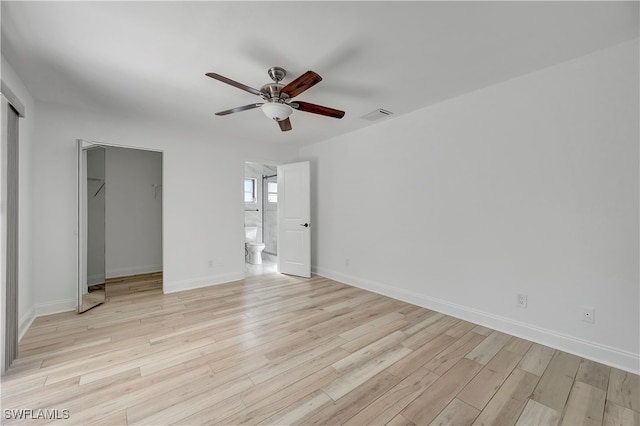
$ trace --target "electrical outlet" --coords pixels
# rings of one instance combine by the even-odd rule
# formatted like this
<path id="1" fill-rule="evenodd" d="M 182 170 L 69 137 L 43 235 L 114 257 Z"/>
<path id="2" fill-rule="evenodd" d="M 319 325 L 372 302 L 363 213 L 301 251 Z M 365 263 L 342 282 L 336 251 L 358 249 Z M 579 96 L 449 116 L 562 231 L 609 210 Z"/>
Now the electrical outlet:
<path id="1" fill-rule="evenodd" d="M 211 268 L 214 266 L 214 262 L 213 260 L 209 260 L 208 263 L 208 267 Z"/>
<path id="2" fill-rule="evenodd" d="M 527 308 L 527 295 L 525 294 L 517 294 L 517 298 L 516 300 L 517 306 L 523 308 Z"/>
<path id="3" fill-rule="evenodd" d="M 590 323 L 594 323 L 595 321 L 595 309 L 592 307 L 583 307 L 582 310 L 582 321 Z"/>
<path id="4" fill-rule="evenodd" d="M 350 266 L 350 260 L 349 258 L 345 258 L 345 266 L 348 267 Z"/>

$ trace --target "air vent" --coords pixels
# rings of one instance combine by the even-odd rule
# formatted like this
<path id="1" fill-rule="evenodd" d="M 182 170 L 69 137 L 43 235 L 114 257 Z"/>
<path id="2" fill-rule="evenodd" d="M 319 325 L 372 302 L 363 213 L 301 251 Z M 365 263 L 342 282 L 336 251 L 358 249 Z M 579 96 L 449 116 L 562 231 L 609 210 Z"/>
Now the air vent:
<path id="1" fill-rule="evenodd" d="M 393 115 L 393 112 L 380 108 L 379 108 L 361 117 L 362 118 L 369 121 L 376 121 L 383 118 Z"/>

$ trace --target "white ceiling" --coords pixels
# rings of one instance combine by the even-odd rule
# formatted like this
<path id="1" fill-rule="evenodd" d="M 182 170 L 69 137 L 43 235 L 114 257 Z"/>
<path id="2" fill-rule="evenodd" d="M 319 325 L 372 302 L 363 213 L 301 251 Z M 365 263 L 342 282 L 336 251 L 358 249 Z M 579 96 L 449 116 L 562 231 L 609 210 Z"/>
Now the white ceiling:
<path id="1" fill-rule="evenodd" d="M 638 37 L 638 2 L 281 2 L 161 2 L 26 2 L 1 1 L 2 53 L 37 99 L 105 113 L 182 122 L 208 130 L 216 140 L 311 143 L 373 124 L 360 118 L 378 107 L 388 109 L 398 115 Z M 269 81 L 267 68 L 280 65 L 289 71 L 285 84 L 309 69 L 319 73 L 324 80 L 295 99 L 347 111 L 342 121 L 296 110 L 291 118 L 293 130 L 284 134 L 257 109 L 218 118 L 214 112 L 260 101 L 256 96 L 205 76 L 205 72 L 215 72 L 257 89 Z"/>

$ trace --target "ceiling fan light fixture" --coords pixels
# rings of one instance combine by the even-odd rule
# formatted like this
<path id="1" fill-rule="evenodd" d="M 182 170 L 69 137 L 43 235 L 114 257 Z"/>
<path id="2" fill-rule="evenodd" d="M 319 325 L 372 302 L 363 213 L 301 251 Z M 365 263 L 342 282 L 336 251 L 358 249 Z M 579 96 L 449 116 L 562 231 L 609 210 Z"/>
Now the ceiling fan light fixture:
<path id="1" fill-rule="evenodd" d="M 271 119 L 278 121 L 284 120 L 290 116 L 293 112 L 293 108 L 287 104 L 281 103 L 276 103 L 270 102 L 268 103 L 264 103 L 261 108 L 265 115 Z"/>

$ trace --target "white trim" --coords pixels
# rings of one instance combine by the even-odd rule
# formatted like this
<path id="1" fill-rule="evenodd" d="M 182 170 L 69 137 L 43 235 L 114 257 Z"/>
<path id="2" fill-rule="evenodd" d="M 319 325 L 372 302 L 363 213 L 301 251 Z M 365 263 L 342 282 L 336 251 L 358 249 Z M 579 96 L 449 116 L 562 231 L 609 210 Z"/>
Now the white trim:
<path id="1" fill-rule="evenodd" d="M 72 311 L 76 311 L 78 302 L 76 298 L 66 299 L 42 303 L 38 303 L 34 305 L 35 313 L 35 317 L 37 317 L 65 312 Z"/>
<path id="2" fill-rule="evenodd" d="M 162 154 L 162 162 L 161 166 L 162 180 L 161 184 L 164 188 L 165 180 L 165 169 L 166 159 L 164 149 L 127 145 L 117 144 L 109 142 L 101 142 L 80 138 L 75 140 L 82 145 L 86 143 L 107 147 L 124 148 L 138 150 L 142 151 L 157 152 Z M 154 268 L 153 272 L 163 271 L 163 266 L 166 262 L 165 256 L 164 239 L 166 222 L 165 219 L 165 204 L 164 197 L 161 197 L 162 221 L 161 239 L 163 244 L 162 255 L 162 265 L 149 266 L 149 268 Z M 111 270 L 105 274 L 105 278 L 129 275 L 134 275 L 140 273 L 149 273 L 149 271 L 137 272 L 132 273 L 126 272 L 121 272 L 121 270 Z M 80 230 L 78 225 L 78 260 L 82 260 L 82 248 L 80 242 Z M 79 271 L 78 281 L 82 279 L 82 266 L 79 261 L 78 267 Z M 80 220 L 81 208 L 78 200 L 78 224 Z M 163 281 L 163 292 L 167 285 Z M 79 183 L 81 181 L 80 176 L 78 176 Z M 80 281 L 78 283 L 76 287 L 80 286 Z M 76 309 L 79 303 L 76 302 Z M 78 294 L 78 298 L 82 297 Z M 243 240 L 244 242 L 244 233 Z M 168 293 L 169 291 L 164 292 Z"/>
<path id="3" fill-rule="evenodd" d="M 394 287 L 381 283 L 363 279 L 324 268 L 313 266 L 313 272 L 321 276 L 425 308 L 439 312 L 515 336 L 621 369 L 636 374 L 640 374 L 640 354 L 634 353 L 578 338 L 551 330 L 518 321 L 508 318 L 431 297 L 411 291 Z"/>
<path id="4" fill-rule="evenodd" d="M 30 327 L 36 317 L 36 313 L 35 306 L 32 306 L 26 314 L 24 314 L 20 320 L 19 324 L 18 337 L 18 341 L 21 341 L 24 335 Z"/>
<path id="5" fill-rule="evenodd" d="M 8 86 L 3 79 L 0 83 L 0 93 L 17 112 L 20 118 L 25 118 L 25 109 L 24 105 Z"/>
<path id="6" fill-rule="evenodd" d="M 164 149 L 153 148 L 136 146 L 132 145 L 125 145 L 108 142 L 103 142 L 97 141 L 81 138 L 78 139 L 84 143 L 87 143 L 91 145 L 97 145 L 105 147 L 109 147 L 122 148 L 153 152 L 164 153 Z"/>
<path id="7" fill-rule="evenodd" d="M 129 267 L 125 268 L 111 269 L 106 272 L 106 279 L 112 278 L 125 277 L 135 275 L 155 273 L 163 271 L 163 264 L 154 264 L 156 265 L 138 266 Z"/>
<path id="8" fill-rule="evenodd" d="M 227 273 L 229 274 L 224 274 L 198 278 L 173 282 L 164 281 L 163 290 L 164 294 L 168 294 L 183 291 L 189 290 L 227 283 L 235 281 L 239 281 L 245 278 L 243 273 Z"/>

